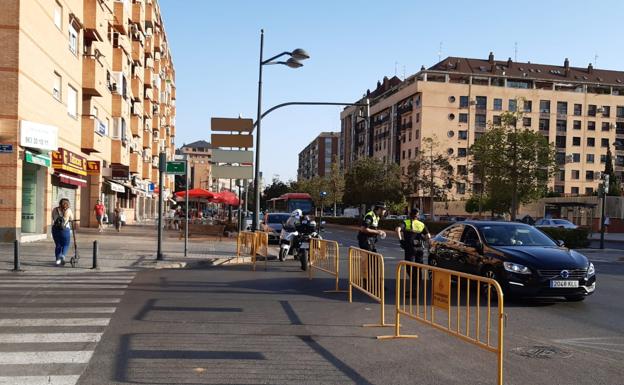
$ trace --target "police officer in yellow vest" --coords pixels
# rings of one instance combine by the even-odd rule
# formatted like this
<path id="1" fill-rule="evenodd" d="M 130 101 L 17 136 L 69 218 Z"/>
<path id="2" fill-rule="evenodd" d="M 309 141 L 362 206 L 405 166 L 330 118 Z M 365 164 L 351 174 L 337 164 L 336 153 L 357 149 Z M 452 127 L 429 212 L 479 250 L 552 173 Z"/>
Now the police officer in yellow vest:
<path id="1" fill-rule="evenodd" d="M 405 260 L 412 262 L 423 263 L 423 256 L 424 242 L 430 238 L 429 232 L 424 223 L 418 220 L 419 210 L 415 208 L 410 211 L 409 219 L 407 219 L 396 228 L 397 235 L 400 241 L 401 246 L 405 252 Z"/>
<path id="2" fill-rule="evenodd" d="M 378 236 L 383 239 L 386 235 L 384 231 L 378 229 L 380 219 L 384 216 L 386 209 L 385 203 L 379 202 L 381 203 L 376 203 L 372 210 L 365 214 L 363 221 L 359 229 L 357 238 L 359 248 L 366 250 L 376 252 L 375 244 Z"/>

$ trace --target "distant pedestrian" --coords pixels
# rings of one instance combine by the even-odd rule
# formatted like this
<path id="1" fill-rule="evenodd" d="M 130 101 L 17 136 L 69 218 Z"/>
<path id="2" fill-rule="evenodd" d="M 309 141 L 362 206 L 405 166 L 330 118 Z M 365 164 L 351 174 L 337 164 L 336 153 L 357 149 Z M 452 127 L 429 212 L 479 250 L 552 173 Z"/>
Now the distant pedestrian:
<path id="1" fill-rule="evenodd" d="M 608 233 L 608 228 L 610 224 L 610 217 L 607 215 L 605 215 L 604 222 L 604 232 L 607 233 Z"/>
<path id="2" fill-rule="evenodd" d="M 73 219 L 73 214 L 70 208 L 70 203 L 68 199 L 64 198 L 60 200 L 58 207 L 54 208 L 52 212 L 52 234 L 55 244 L 55 257 L 57 266 L 65 264 L 65 257 L 67 254 L 69 249 L 71 238 L 70 224 Z"/>
<path id="3" fill-rule="evenodd" d="M 118 206 L 114 209 L 113 217 L 113 221 L 115 228 L 119 233 L 122 225 L 122 217 L 123 213 L 122 209 Z"/>
<path id="4" fill-rule="evenodd" d="M 103 225 L 103 221 L 106 210 L 104 205 L 102 204 L 101 200 L 98 199 L 95 206 L 94 207 L 94 211 L 98 225 L 98 232 L 102 232 L 104 228 Z"/>

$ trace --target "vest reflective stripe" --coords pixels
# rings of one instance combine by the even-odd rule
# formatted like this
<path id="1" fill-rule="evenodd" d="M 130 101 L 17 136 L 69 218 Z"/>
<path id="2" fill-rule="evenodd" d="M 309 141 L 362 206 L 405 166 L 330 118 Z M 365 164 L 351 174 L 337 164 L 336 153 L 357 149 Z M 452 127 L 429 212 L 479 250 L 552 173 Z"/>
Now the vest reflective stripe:
<path id="1" fill-rule="evenodd" d="M 411 231 L 417 233 L 422 233 L 425 228 L 425 224 L 418 220 L 414 220 L 406 219 L 408 220 L 404 220 L 405 226 L 406 231 Z"/>
<path id="2" fill-rule="evenodd" d="M 373 212 L 375 211 L 370 211 L 365 214 L 365 218 L 367 216 L 371 216 L 372 220 L 372 227 L 378 227 L 379 219 L 379 217 Z"/>

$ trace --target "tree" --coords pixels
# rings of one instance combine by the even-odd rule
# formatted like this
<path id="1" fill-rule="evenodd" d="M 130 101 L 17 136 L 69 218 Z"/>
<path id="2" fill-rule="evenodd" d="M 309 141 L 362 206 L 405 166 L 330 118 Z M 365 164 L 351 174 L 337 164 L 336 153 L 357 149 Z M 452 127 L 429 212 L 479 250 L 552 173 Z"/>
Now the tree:
<path id="1" fill-rule="evenodd" d="M 605 165 L 605 169 L 603 173 L 603 180 L 605 175 L 609 175 L 609 186 L 608 190 L 607 195 L 614 196 L 621 196 L 620 182 L 614 171 L 613 162 L 613 157 L 609 146 L 607 150 Z"/>
<path id="2" fill-rule="evenodd" d="M 378 159 L 374 158 L 361 158 L 353 164 L 352 168 L 345 174 L 345 185 L 343 201 L 346 204 L 357 206 L 362 204 L 371 205 L 377 202 L 395 203 L 401 201 L 403 196 L 400 178 L 400 167 L 396 164 L 385 164 Z"/>
<path id="3" fill-rule="evenodd" d="M 518 129 L 515 122 L 522 121 L 522 112 L 502 112 L 500 125 L 491 125 L 488 131 L 475 141 L 471 149 L 473 156 L 473 162 L 477 170 L 482 170 L 482 181 L 493 212 L 507 212 L 511 215 L 511 219 L 515 220 L 519 205 L 533 201 L 545 195 L 548 190 L 548 183 L 558 170 L 554 145 L 548 143 L 546 138 L 542 134 L 526 129 Z"/>
<path id="4" fill-rule="evenodd" d="M 265 208 L 266 206 L 266 202 L 271 199 L 276 198 L 290 191 L 290 186 L 275 177 L 271 184 L 266 186 L 263 192 L 261 202 Z"/>
<path id="5" fill-rule="evenodd" d="M 330 174 L 327 179 L 327 185 L 328 201 L 333 203 L 333 211 L 335 217 L 336 215 L 337 205 L 341 203 L 343 199 L 345 188 L 345 180 L 344 176 L 336 159 L 335 159 L 331 166 L 331 170 Z"/>

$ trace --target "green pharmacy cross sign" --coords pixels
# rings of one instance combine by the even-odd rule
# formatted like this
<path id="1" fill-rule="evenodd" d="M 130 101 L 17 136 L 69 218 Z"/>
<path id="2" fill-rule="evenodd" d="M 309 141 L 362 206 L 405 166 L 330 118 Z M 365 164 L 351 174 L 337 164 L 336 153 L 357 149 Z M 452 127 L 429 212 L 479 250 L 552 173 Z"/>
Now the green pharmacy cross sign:
<path id="1" fill-rule="evenodd" d="M 166 172 L 167 174 L 180 175 L 186 175 L 186 162 L 184 161 L 168 161 L 166 164 Z"/>

